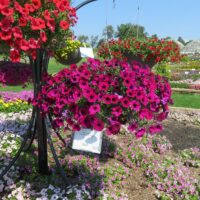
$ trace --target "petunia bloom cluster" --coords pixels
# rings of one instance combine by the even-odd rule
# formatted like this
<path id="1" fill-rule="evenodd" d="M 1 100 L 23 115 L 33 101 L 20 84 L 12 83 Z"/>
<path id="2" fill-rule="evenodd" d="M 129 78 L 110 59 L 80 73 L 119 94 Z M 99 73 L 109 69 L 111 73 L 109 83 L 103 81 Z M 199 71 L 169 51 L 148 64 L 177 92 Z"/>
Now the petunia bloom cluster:
<path id="1" fill-rule="evenodd" d="M 10 59 L 14 62 L 20 62 L 20 53 L 25 52 L 34 58 L 36 57 L 36 49 L 41 48 L 45 48 L 57 39 L 61 38 L 65 35 L 67 30 L 69 30 L 70 26 L 74 24 L 77 20 L 75 8 L 71 7 L 70 0 L 31 0 L 25 1 L 17 0 L 0 0 L 0 41 L 4 43 L 1 43 L 10 47 Z"/>
<path id="2" fill-rule="evenodd" d="M 126 62 L 113 59 L 109 61 L 103 61 L 92 59 L 88 59 L 88 61 L 78 66 L 74 64 L 62 70 L 54 76 L 46 74 L 44 77 L 44 84 L 40 93 L 32 102 L 34 106 L 38 106 L 44 114 L 49 114 L 53 116 L 53 124 L 55 128 L 59 128 L 63 127 L 75 131 L 84 128 L 90 128 L 99 131 L 103 130 L 109 135 L 115 134 L 119 133 L 122 125 L 128 125 L 128 130 L 138 137 L 142 137 L 146 133 L 154 134 L 160 132 L 162 129 L 160 122 L 166 118 L 169 110 L 168 105 L 172 103 L 170 86 L 166 79 L 154 74 L 147 66 L 143 67 L 140 63 L 134 63 L 130 64 Z"/>

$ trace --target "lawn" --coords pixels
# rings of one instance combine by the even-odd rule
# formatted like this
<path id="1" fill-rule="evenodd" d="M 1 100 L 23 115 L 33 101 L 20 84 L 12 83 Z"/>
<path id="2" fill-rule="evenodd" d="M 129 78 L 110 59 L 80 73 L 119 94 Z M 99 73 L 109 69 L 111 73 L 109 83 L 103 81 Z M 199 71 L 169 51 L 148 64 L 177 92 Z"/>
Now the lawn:
<path id="1" fill-rule="evenodd" d="M 174 101 L 174 105 L 172 106 L 177 107 L 195 108 L 200 109 L 200 96 L 199 94 L 195 94 L 181 93 L 173 93 L 172 97 Z"/>

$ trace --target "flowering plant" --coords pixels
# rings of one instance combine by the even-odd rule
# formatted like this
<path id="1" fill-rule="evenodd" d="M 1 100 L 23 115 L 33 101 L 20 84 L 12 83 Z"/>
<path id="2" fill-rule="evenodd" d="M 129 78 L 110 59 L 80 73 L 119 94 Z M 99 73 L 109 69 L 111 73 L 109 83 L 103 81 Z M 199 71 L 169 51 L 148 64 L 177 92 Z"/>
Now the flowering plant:
<path id="1" fill-rule="evenodd" d="M 0 3 L 0 39 L 1 43 L 10 47 L 10 59 L 14 62 L 20 62 L 20 53 L 25 52 L 33 58 L 36 58 L 36 49 L 42 48 L 49 49 L 55 49 L 60 46 L 57 43 L 63 40 L 64 36 L 68 34 L 69 27 L 76 22 L 76 10 L 70 6 L 70 0 L 30 0 L 26 1 L 18 0 L 19 1 L 2 0 Z"/>
<path id="2" fill-rule="evenodd" d="M 1 78 L 0 79 L 0 83 L 2 83 L 8 85 L 25 85 L 26 83 L 30 83 L 32 80 L 32 70 L 30 65 L 23 63 L 19 63 L 5 62 L 1 64 L 0 69 L 0 77 L 3 77 L 5 78 L 1 80 Z"/>
<path id="3" fill-rule="evenodd" d="M 161 40 L 156 38 L 147 38 L 141 39 L 133 38 L 131 39 L 123 40 L 117 39 L 119 40 L 112 40 L 107 43 L 103 43 L 99 48 L 98 51 L 98 55 L 101 57 L 105 58 L 109 58 L 109 55 L 115 58 L 122 59 L 126 58 L 128 56 L 137 56 L 143 61 L 146 63 L 153 62 L 153 65 L 154 64 L 166 61 L 175 62 L 179 62 L 182 57 L 180 54 L 180 50 L 178 46 L 175 42 L 162 39 Z"/>
<path id="4" fill-rule="evenodd" d="M 76 40 L 68 39 L 65 41 L 65 45 L 64 47 L 60 49 L 55 52 L 54 56 L 59 63 L 59 61 L 63 62 L 60 60 L 65 60 L 69 59 L 71 54 L 73 54 L 77 49 L 78 51 L 79 46 L 80 48 L 81 46 L 82 45 L 80 41 Z"/>
<path id="5" fill-rule="evenodd" d="M 113 134 L 117 134 L 120 130 L 121 125 L 126 123 L 129 125 L 128 129 L 138 137 L 142 136 L 147 132 L 153 134 L 158 132 L 163 129 L 159 122 L 163 120 L 167 117 L 168 109 L 168 104 L 172 102 L 171 97 L 171 91 L 170 86 L 166 79 L 152 73 L 149 68 L 143 69 L 137 64 L 129 64 L 123 61 L 119 61 L 114 59 L 110 61 L 103 61 L 91 59 L 87 59 L 89 60 L 78 67 L 77 65 L 71 65 L 70 68 L 65 68 L 55 75 L 45 75 L 45 84 L 37 97 L 33 99 L 32 103 L 40 108 L 43 114 L 48 113 L 54 116 L 53 122 L 55 128 L 65 127 L 74 130 L 79 130 L 82 128 L 90 128 L 100 131 L 105 128 L 108 135 Z M 149 124 L 147 129 L 145 126 Z"/>

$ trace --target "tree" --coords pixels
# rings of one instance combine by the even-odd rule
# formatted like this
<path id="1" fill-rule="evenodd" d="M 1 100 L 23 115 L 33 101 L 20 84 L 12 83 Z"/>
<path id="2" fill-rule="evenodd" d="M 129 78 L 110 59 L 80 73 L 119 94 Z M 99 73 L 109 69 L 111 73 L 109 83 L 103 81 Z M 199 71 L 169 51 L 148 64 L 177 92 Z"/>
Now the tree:
<path id="1" fill-rule="evenodd" d="M 154 38 L 158 38 L 157 34 L 154 34 L 150 37 Z"/>
<path id="2" fill-rule="evenodd" d="M 102 45 L 105 41 L 106 40 L 102 38 L 98 41 L 97 48 L 101 46 L 101 43 Z"/>
<path id="3" fill-rule="evenodd" d="M 90 38 L 90 45 L 94 48 L 97 46 L 98 42 L 98 36 L 93 36 L 93 34 Z"/>
<path id="4" fill-rule="evenodd" d="M 85 35 L 80 35 L 79 37 L 78 35 L 78 40 L 83 43 L 87 43 L 89 39 L 89 37 Z"/>
<path id="5" fill-rule="evenodd" d="M 128 23 L 126 24 L 122 24 L 117 27 L 117 31 L 115 35 L 117 37 L 121 39 L 126 39 L 134 37 L 141 38 L 143 38 L 148 35 L 147 34 L 145 31 L 145 28 L 142 26 L 134 24 Z"/>
<path id="6" fill-rule="evenodd" d="M 115 33 L 113 26 L 112 25 L 108 25 L 104 28 L 103 32 L 103 36 L 107 39 L 109 40 L 113 38 L 114 36 L 114 31 Z"/>
<path id="7" fill-rule="evenodd" d="M 184 45 L 185 45 L 185 41 L 184 40 L 180 35 L 177 40 L 178 41 Z"/>

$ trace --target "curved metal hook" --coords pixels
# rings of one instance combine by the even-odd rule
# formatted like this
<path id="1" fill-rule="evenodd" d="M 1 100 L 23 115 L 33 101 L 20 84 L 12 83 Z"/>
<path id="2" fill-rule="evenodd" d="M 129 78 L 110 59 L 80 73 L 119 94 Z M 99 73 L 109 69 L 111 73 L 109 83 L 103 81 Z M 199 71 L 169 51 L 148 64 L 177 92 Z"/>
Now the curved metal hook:
<path id="1" fill-rule="evenodd" d="M 96 1 L 98 0 L 87 0 L 81 3 L 77 6 L 76 5 L 75 9 L 78 10 L 82 7 L 92 2 Z"/>

